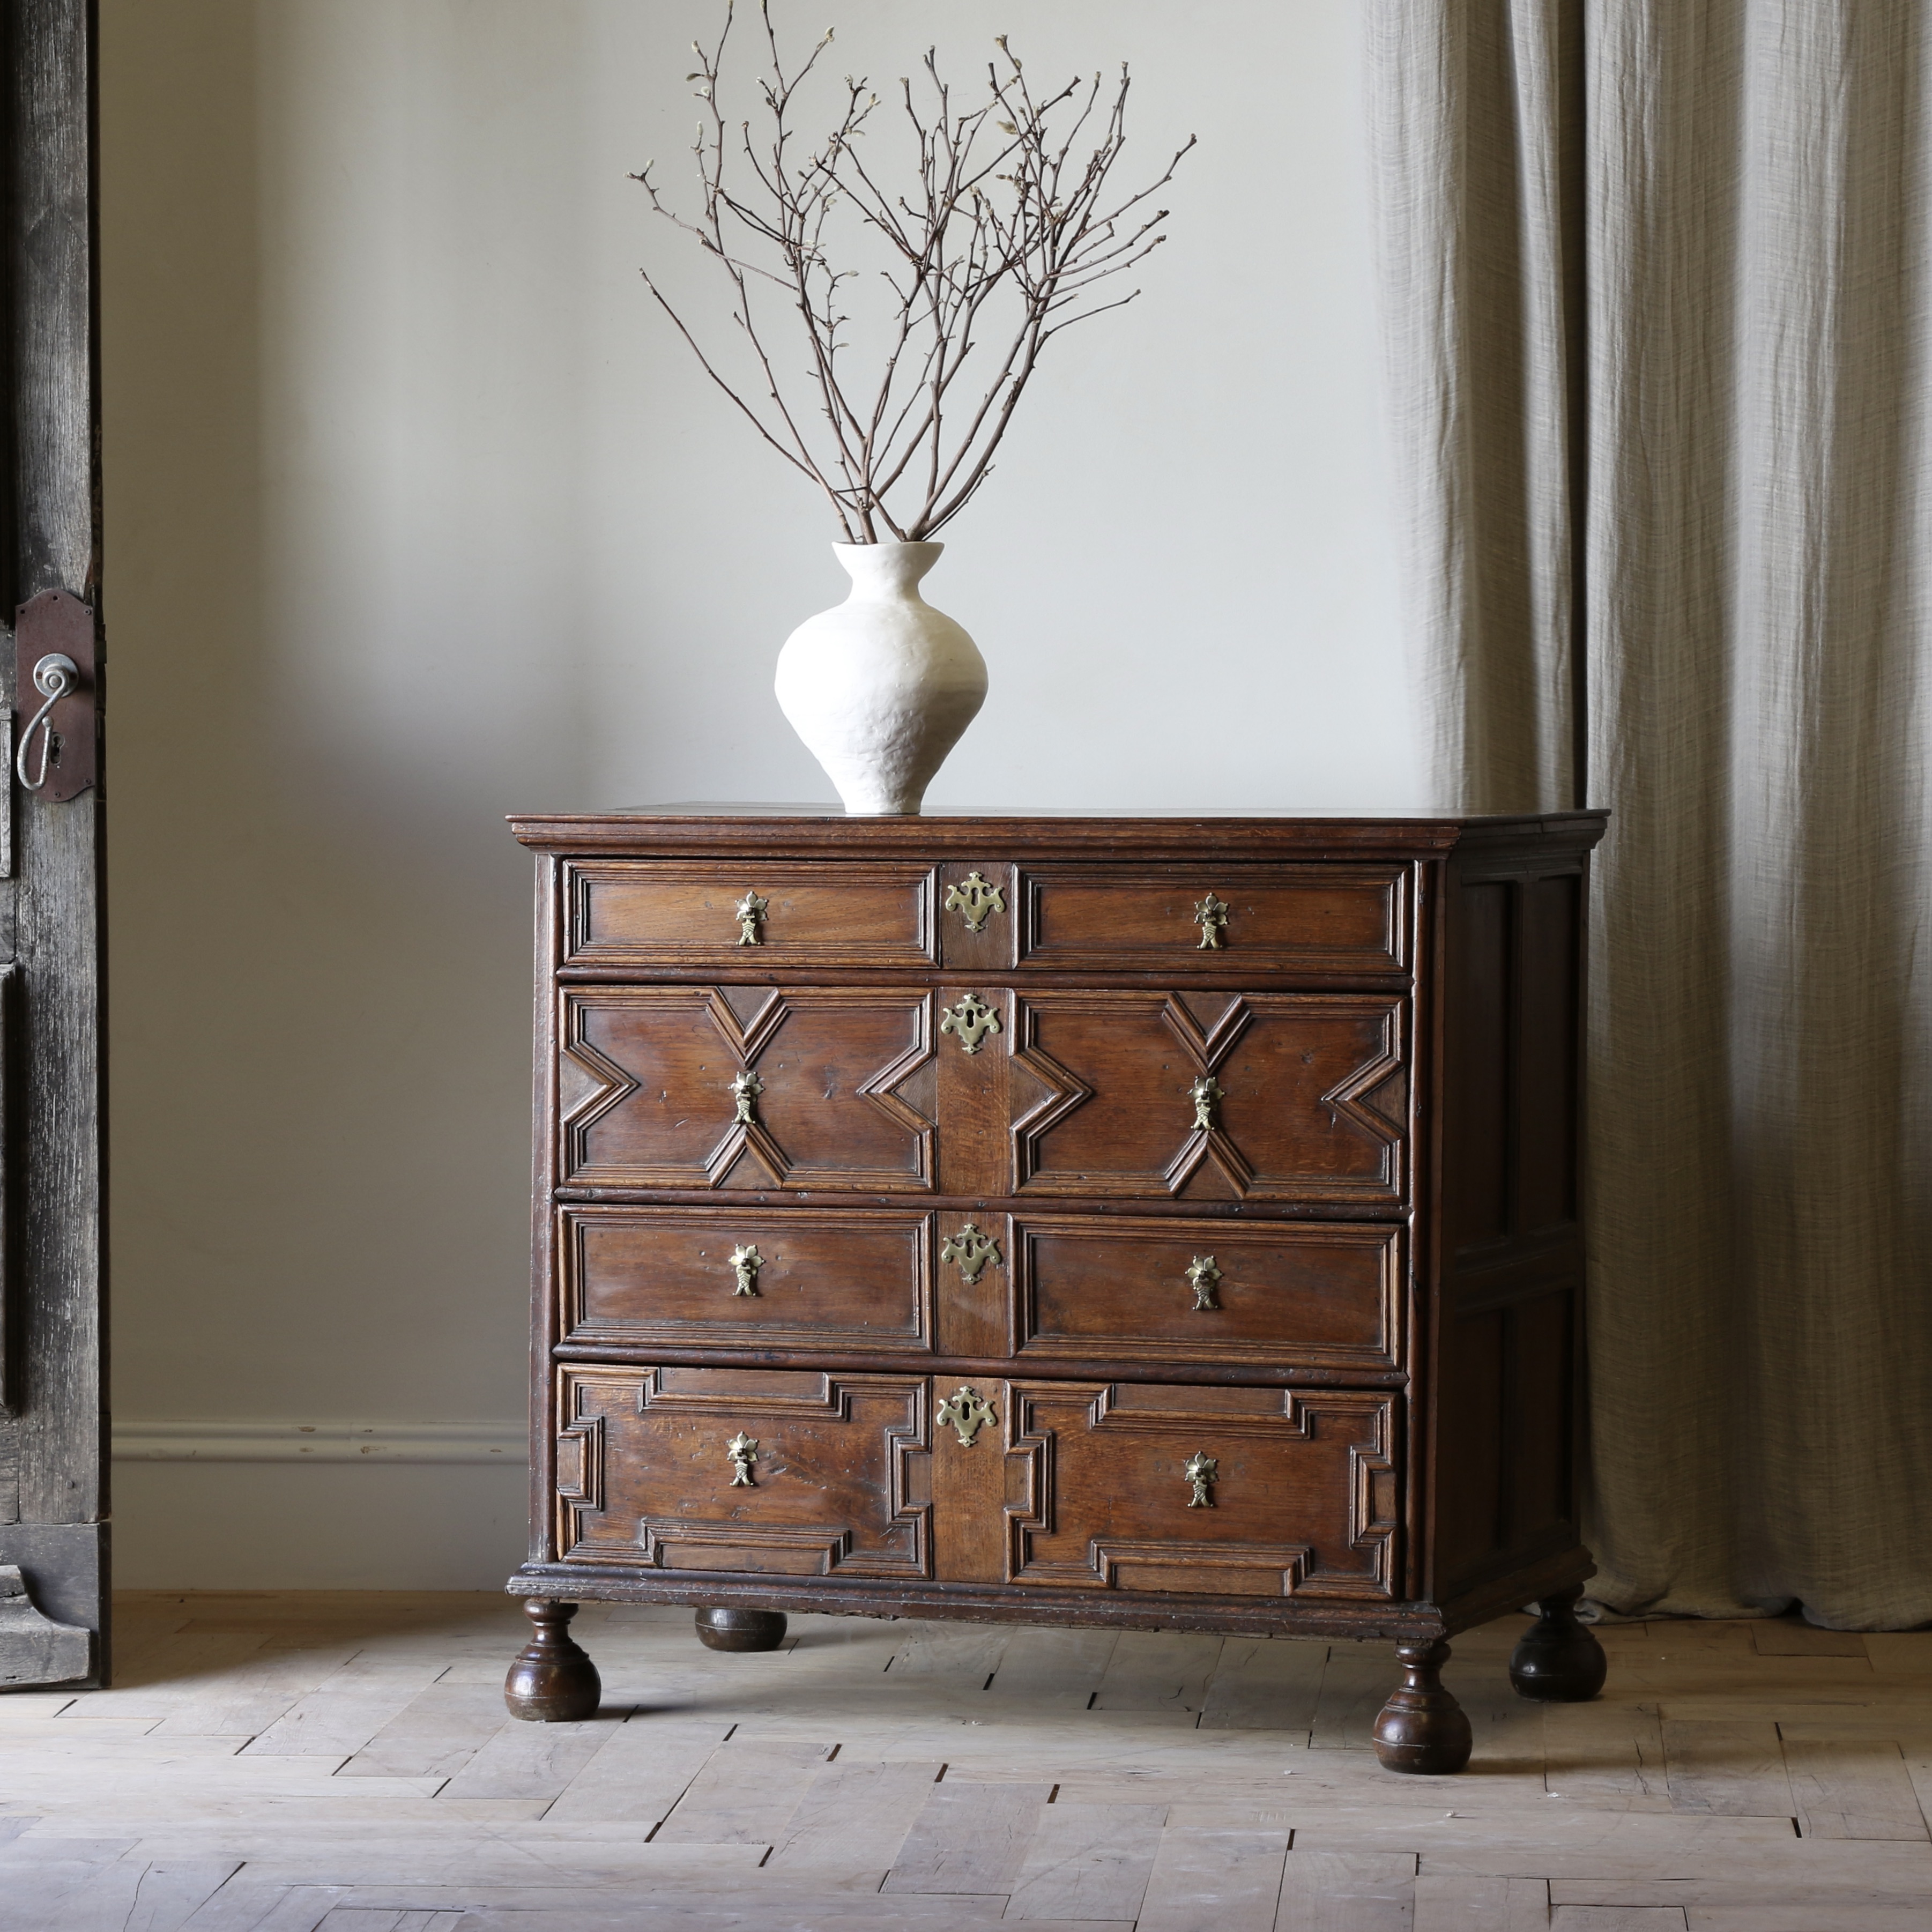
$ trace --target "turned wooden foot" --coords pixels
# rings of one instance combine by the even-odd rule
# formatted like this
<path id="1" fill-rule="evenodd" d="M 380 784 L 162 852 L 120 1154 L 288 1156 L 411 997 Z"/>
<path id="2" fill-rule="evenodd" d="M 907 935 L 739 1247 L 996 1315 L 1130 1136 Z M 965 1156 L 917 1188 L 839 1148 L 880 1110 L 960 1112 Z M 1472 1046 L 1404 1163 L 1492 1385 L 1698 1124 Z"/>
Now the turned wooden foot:
<path id="1" fill-rule="evenodd" d="M 1453 1696 L 1440 1683 L 1440 1670 L 1452 1654 L 1446 1641 L 1398 1643 L 1395 1653 L 1405 1677 L 1378 1717 L 1372 1733 L 1376 1755 L 1384 1769 L 1405 1773 L 1439 1774 L 1461 1772 L 1470 1757 L 1472 1741 L 1470 1723 Z"/>
<path id="2" fill-rule="evenodd" d="M 775 1650 L 782 1644 L 787 1632 L 787 1618 L 783 1613 L 737 1606 L 698 1609 L 695 1616 L 696 1631 L 701 1642 L 709 1648 L 721 1651 L 760 1652 Z"/>
<path id="3" fill-rule="evenodd" d="M 1597 1696 L 1604 1684 L 1608 1663 L 1602 1648 L 1593 1633 L 1576 1619 L 1574 1606 L 1583 1594 L 1580 1586 L 1538 1600 L 1539 1618 L 1514 1648 L 1508 1670 L 1511 1682 L 1519 1695 L 1543 1701 L 1586 1701 Z"/>
<path id="4" fill-rule="evenodd" d="M 576 1603 L 530 1599 L 523 1606 L 533 1627 L 532 1638 L 512 1664 L 505 1687 L 506 1702 L 512 1716 L 536 1722 L 585 1720 L 596 1714 L 601 1694 L 600 1676 L 590 1657 L 569 1636 L 567 1627 L 578 1611 Z"/>

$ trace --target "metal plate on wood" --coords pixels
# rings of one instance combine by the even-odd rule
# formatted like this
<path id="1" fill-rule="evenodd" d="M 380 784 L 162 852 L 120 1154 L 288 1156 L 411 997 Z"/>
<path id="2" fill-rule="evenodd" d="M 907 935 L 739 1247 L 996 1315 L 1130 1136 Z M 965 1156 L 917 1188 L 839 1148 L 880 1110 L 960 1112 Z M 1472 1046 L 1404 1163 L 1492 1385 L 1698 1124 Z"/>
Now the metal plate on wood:
<path id="1" fill-rule="evenodd" d="M 96 782 L 97 682 L 94 610 L 71 593 L 58 590 L 42 592 L 18 608 L 16 617 L 16 666 L 14 704 L 15 739 L 24 751 L 30 770 L 38 770 L 44 746 L 38 731 L 30 744 L 24 742 L 27 728 L 46 700 L 33 682 L 34 669 L 47 656 L 60 652 L 72 660 L 80 674 L 77 688 L 55 701 L 43 729 L 56 733 L 58 742 L 49 755 L 45 785 L 31 796 L 42 802 L 70 802 Z"/>

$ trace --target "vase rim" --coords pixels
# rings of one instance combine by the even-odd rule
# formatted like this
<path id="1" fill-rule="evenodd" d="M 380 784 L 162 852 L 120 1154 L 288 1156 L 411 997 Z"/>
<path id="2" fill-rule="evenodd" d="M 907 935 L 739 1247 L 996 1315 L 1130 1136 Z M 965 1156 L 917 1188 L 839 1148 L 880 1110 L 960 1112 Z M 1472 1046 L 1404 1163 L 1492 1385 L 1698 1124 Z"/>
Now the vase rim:
<path id="1" fill-rule="evenodd" d="M 936 539 L 905 540 L 898 539 L 880 539 L 871 542 L 850 542 L 836 541 L 831 544 L 835 551 L 852 550 L 867 551 L 884 550 L 928 550 L 936 552 L 943 551 L 945 547 L 944 541 Z"/>

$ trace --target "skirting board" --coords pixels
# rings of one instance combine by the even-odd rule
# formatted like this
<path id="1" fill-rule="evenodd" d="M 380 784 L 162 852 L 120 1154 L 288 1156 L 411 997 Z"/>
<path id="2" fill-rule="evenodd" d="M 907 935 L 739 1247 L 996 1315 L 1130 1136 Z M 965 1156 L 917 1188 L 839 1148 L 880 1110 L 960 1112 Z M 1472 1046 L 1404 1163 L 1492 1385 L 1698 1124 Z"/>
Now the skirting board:
<path id="1" fill-rule="evenodd" d="M 116 1581 L 122 1588 L 168 1591 L 332 1589 L 500 1592 L 526 1553 L 529 1475 L 522 1460 L 455 1465 L 303 1460 L 267 1461 L 121 1461 L 114 1465 Z"/>
<path id="2" fill-rule="evenodd" d="M 526 1537 L 528 1433 L 522 1422 L 450 1423 L 209 1420 L 121 1422 L 114 1430 L 117 1582 L 124 1588 L 170 1590 L 311 1588 L 499 1590 L 522 1556 Z"/>
<path id="3" fill-rule="evenodd" d="M 527 1466 L 528 1436 L 523 1422 L 430 1424 L 184 1420 L 122 1423 L 112 1432 L 112 1454 L 115 1460 L 134 1462 L 420 1463 Z"/>

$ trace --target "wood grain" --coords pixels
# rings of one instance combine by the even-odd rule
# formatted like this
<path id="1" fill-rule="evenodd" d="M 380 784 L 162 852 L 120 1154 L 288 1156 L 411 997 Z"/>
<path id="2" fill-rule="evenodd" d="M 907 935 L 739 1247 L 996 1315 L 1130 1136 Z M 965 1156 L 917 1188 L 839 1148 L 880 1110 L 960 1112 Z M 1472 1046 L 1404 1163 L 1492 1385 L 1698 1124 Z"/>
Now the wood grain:
<path id="1" fill-rule="evenodd" d="M 1006 1918 L 1022 1920 L 1107 1919 L 1132 1922 L 1138 1916 L 1152 1867 L 1166 1808 L 1157 1805 L 1054 1804 L 1044 1808 L 1008 1900 Z"/>
<path id="2" fill-rule="evenodd" d="M 1776 1724 L 1766 1721 L 1700 1722 L 1666 1720 L 1662 1730 L 1672 1810 L 1725 1816 L 1792 1816 L 1796 1810 Z"/>
<path id="3" fill-rule="evenodd" d="M 1286 1827 L 1216 1828 L 1196 1827 L 1162 1831 L 1138 1915 L 1136 1932 L 1274 1932 L 1290 1834 Z"/>
<path id="4" fill-rule="evenodd" d="M 1052 1786 L 1040 1783 L 983 1784 L 955 1780 L 940 1784 L 928 1797 L 883 1888 L 887 1894 L 907 1892 L 974 1895 L 1006 1894 L 1018 1878 Z"/>
<path id="5" fill-rule="evenodd" d="M 1202 1729 L 1265 1730 L 1306 1732 L 1312 1729 L 1328 1653 L 1324 1645 L 1292 1640 L 1228 1638 L 1223 1642 L 1201 1718 Z"/>
<path id="6" fill-rule="evenodd" d="M 746 1738 L 735 1738 L 712 1754 L 653 1838 L 652 1843 L 699 1844 L 772 1844 L 776 1841 L 835 1746 L 822 1744 Z"/>
<path id="7" fill-rule="evenodd" d="M 1796 1739 L 1786 1736 L 1781 1745 L 1800 1829 L 1807 1838 L 1927 1842 L 1927 1828 L 1906 1766 L 1898 1748 L 1871 1741 Z"/>
<path id="8" fill-rule="evenodd" d="M 1295 1850 L 1288 1852 L 1284 1868 L 1276 1932 L 1408 1932 L 1413 1923 L 1417 1859 L 1413 1854 Z"/>

